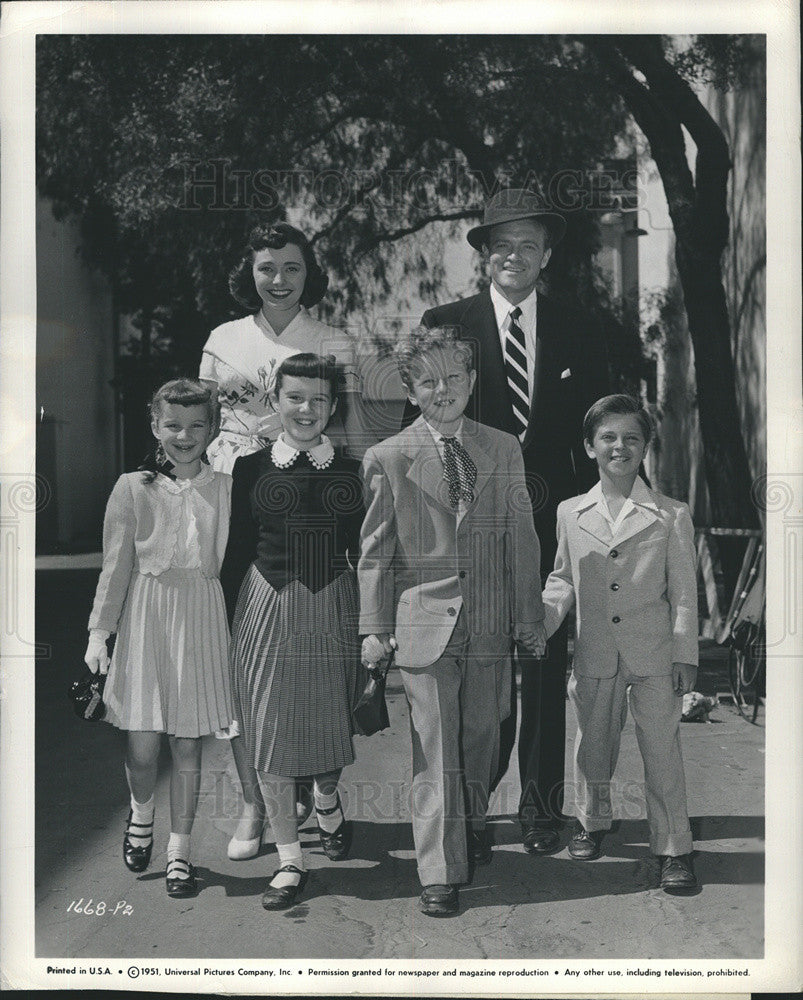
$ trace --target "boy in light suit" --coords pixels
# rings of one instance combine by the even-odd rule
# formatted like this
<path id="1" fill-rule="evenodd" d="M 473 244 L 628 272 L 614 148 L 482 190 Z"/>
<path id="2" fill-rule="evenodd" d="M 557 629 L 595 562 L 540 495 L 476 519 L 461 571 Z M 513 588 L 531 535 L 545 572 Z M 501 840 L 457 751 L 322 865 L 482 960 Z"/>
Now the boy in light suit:
<path id="1" fill-rule="evenodd" d="M 368 450 L 363 461 L 367 513 L 363 526 L 358 570 L 364 663 L 376 663 L 394 651 L 410 710 L 413 755 L 412 820 L 424 914 L 445 917 L 458 912 L 458 885 L 469 880 L 471 864 L 489 864 L 492 849 L 485 825 L 489 785 L 498 765 L 500 721 L 510 712 L 510 653 L 513 640 L 525 643 L 535 655 L 543 655 L 545 643 L 539 576 L 540 548 L 533 524 L 520 447 L 515 437 L 463 417 L 475 380 L 471 348 L 444 329 L 419 327 L 396 346 L 396 360 L 410 399 L 421 408 L 421 417 L 400 433 Z"/>
<path id="2" fill-rule="evenodd" d="M 552 634 L 573 606 L 576 611 L 576 639 L 569 693 L 578 721 L 574 755 L 577 823 L 569 848 L 572 857 L 587 861 L 599 856 L 603 833 L 611 827 L 610 783 L 616 764 L 629 700 L 643 762 L 651 851 L 661 858 L 661 887 L 670 893 L 690 892 L 696 888 L 679 733 L 683 694 L 693 689 L 698 663 L 696 566 L 693 527 L 688 506 L 648 488 L 638 474 L 653 431 L 649 415 L 630 396 L 616 395 L 600 398 L 586 414 L 583 429 L 586 451 L 597 463 L 601 481 L 583 496 L 564 501 L 557 510 L 557 557 L 543 594 L 548 635 Z"/>

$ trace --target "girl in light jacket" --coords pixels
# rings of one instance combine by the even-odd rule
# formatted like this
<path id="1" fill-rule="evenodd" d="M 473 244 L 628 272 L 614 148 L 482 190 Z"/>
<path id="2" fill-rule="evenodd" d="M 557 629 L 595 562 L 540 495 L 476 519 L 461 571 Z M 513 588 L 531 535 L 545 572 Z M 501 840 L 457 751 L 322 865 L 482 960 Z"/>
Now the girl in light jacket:
<path id="1" fill-rule="evenodd" d="M 85 660 L 92 672 L 108 673 L 104 694 L 107 721 L 128 733 L 125 769 L 131 795 L 130 811 L 123 841 L 123 859 L 130 871 L 141 872 L 149 865 L 153 845 L 154 799 L 161 734 L 168 734 L 173 764 L 170 786 L 171 831 L 167 849 L 166 887 L 169 896 L 183 898 L 197 894 L 196 874 L 190 863 L 190 839 L 200 783 L 201 736 L 228 729 L 233 716 L 227 657 L 229 636 L 219 572 L 226 545 L 231 486 L 231 476 L 213 470 L 202 460 L 218 426 L 217 404 L 209 388 L 194 380 L 178 379 L 161 386 L 151 402 L 152 431 L 158 443 L 153 467 L 120 476 L 109 499 L 104 522 L 103 565 L 89 622 L 90 637 Z M 116 631 L 117 639 L 110 662 L 105 641 Z"/>

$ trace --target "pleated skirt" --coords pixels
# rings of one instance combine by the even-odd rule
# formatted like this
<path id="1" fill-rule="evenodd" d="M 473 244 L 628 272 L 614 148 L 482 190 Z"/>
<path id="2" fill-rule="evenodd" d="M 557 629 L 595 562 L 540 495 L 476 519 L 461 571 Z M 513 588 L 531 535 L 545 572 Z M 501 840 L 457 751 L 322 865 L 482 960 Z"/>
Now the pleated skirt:
<path id="1" fill-rule="evenodd" d="M 104 692 L 107 721 L 119 728 L 131 731 L 158 731 L 181 737 L 197 738 L 228 727 L 235 715 L 228 663 L 228 626 L 220 580 L 205 578 L 198 569 L 171 569 L 158 576 L 134 574 L 121 619 Z"/>
<path id="2" fill-rule="evenodd" d="M 358 594 L 356 574 L 348 570 L 316 594 L 295 580 L 278 593 L 252 564 L 242 584 L 232 629 L 230 655 L 232 686 L 248 757 L 257 770 L 288 777 L 312 776 L 344 767 L 354 761 L 352 711 L 367 677 L 360 663 L 358 637 Z"/>

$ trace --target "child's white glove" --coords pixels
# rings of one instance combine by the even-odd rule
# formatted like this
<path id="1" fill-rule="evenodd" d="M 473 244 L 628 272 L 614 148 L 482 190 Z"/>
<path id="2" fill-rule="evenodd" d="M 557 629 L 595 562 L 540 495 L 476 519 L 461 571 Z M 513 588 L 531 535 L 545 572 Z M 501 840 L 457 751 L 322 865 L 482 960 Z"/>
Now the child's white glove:
<path id="1" fill-rule="evenodd" d="M 107 674 L 110 660 L 106 644 L 109 633 L 99 630 L 91 630 L 87 648 L 84 658 L 85 662 L 92 673 L 96 673 Z"/>

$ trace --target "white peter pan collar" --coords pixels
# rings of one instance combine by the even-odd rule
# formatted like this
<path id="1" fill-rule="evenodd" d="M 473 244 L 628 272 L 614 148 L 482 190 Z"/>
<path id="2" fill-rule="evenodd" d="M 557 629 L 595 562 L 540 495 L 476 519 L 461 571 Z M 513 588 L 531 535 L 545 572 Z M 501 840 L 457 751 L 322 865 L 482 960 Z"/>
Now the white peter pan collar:
<path id="1" fill-rule="evenodd" d="M 271 458 L 274 465 L 278 468 L 285 469 L 293 465 L 302 452 L 292 447 L 285 441 L 283 432 L 271 446 Z M 330 439 L 322 433 L 320 444 L 307 451 L 311 463 L 318 470 L 324 469 L 330 466 L 334 458 L 334 449 Z"/>

